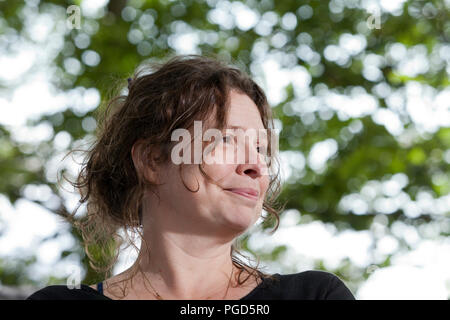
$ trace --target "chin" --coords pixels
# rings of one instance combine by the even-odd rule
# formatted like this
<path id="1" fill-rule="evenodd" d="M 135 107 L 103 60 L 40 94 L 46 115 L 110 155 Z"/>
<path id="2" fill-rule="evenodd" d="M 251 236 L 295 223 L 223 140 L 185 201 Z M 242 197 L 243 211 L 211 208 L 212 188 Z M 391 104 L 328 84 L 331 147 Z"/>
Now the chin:
<path id="1" fill-rule="evenodd" d="M 257 219 L 255 218 L 256 214 L 255 210 L 232 208 L 224 218 L 226 222 L 232 229 L 242 233 L 248 229 L 253 226 Z"/>

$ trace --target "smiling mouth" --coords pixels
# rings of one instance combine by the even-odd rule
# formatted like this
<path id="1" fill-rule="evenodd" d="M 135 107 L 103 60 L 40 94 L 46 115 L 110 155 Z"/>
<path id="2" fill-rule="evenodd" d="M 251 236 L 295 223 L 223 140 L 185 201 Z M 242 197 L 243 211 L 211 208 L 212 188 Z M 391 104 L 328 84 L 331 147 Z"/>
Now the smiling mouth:
<path id="1" fill-rule="evenodd" d="M 253 201 L 257 201 L 258 200 L 258 196 L 241 190 L 226 189 L 224 190 L 232 193 L 243 197 L 249 199 Z"/>

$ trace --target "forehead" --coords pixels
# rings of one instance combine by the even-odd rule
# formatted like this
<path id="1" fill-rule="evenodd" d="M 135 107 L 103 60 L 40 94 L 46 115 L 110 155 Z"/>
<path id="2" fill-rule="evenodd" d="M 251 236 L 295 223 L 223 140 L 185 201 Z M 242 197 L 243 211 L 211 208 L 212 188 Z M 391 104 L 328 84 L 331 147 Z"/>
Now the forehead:
<path id="1" fill-rule="evenodd" d="M 251 98 L 246 95 L 233 90 L 230 93 L 230 107 L 228 113 L 227 123 L 227 127 L 240 127 L 244 129 L 265 129 L 258 108 Z"/>

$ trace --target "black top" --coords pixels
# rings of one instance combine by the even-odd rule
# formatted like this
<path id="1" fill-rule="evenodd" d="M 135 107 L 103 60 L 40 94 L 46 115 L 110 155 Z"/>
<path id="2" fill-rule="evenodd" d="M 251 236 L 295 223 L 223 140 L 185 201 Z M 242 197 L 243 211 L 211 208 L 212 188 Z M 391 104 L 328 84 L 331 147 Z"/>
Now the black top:
<path id="1" fill-rule="evenodd" d="M 331 273 L 322 271 L 311 270 L 293 274 L 282 275 L 275 273 L 275 280 L 265 279 L 256 287 L 250 292 L 239 300 L 355 300 L 352 293 L 338 277 Z M 94 289 L 82 283 L 80 289 L 70 289 L 65 285 L 51 285 L 37 291 L 28 297 L 27 300 L 113 300 L 102 294 L 102 283 L 98 283 L 97 287 L 100 291 Z"/>

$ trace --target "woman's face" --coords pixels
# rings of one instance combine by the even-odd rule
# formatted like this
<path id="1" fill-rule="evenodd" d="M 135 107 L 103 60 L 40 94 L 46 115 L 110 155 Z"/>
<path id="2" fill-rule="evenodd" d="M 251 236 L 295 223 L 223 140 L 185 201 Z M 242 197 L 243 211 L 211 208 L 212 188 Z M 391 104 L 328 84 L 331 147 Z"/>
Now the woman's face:
<path id="1" fill-rule="evenodd" d="M 159 206 L 161 214 L 152 211 L 150 215 L 157 214 L 155 218 L 167 228 L 179 232 L 192 232 L 219 235 L 234 235 L 244 232 L 255 223 L 261 214 L 263 201 L 265 197 L 269 182 L 265 157 L 262 153 L 267 146 L 267 140 L 262 135 L 258 135 L 258 130 L 265 130 L 258 108 L 248 96 L 231 90 L 230 96 L 231 102 L 227 122 L 227 127 L 242 127 L 241 131 L 228 131 L 221 140 L 203 160 L 202 167 L 205 172 L 216 184 L 210 182 L 201 173 L 197 164 L 184 164 L 180 175 L 179 166 L 171 162 L 160 172 L 160 179 L 164 184 L 158 187 L 158 191 L 160 198 Z M 248 138 L 237 143 L 237 135 L 241 135 L 244 131 L 248 134 Z M 184 187 L 181 177 L 188 188 L 194 191 L 199 188 L 198 192 L 191 192 Z M 251 195 L 252 190 L 257 196 Z"/>

